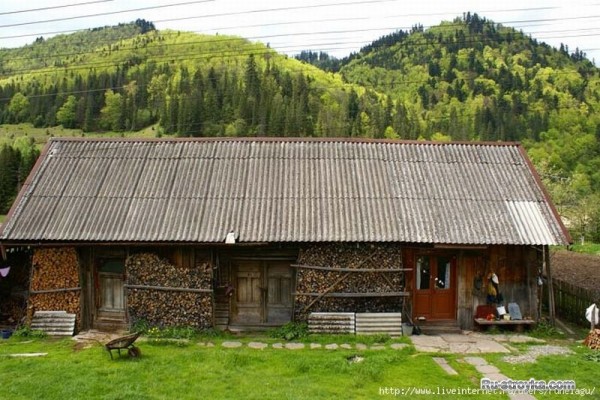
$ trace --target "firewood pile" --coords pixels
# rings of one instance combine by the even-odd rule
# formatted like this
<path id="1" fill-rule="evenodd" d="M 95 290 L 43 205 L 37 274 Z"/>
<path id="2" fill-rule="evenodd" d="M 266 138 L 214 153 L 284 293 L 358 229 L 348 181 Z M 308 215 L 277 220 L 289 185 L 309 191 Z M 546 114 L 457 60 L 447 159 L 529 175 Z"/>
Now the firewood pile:
<path id="1" fill-rule="evenodd" d="M 402 310 L 402 298 L 397 296 L 360 297 L 361 294 L 384 293 L 395 293 L 404 291 L 404 272 L 350 272 L 345 269 L 374 269 L 381 270 L 402 268 L 401 248 L 397 245 L 383 244 L 352 244 L 342 243 L 336 244 L 312 245 L 300 250 L 296 279 L 295 319 L 306 320 L 309 312 L 390 312 Z M 353 295 L 357 297 L 329 297 L 339 295 Z M 320 268 L 305 268 L 301 266 L 315 266 Z M 321 297 L 314 294 L 326 294 Z M 303 295 L 308 292 L 312 295 Z"/>
<path id="2" fill-rule="evenodd" d="M 57 289 L 72 288 L 79 287 L 79 264 L 77 254 L 74 248 L 43 248 L 34 250 L 32 263 L 33 271 L 30 289 L 34 291 Z"/>
<path id="3" fill-rule="evenodd" d="M 36 311 L 63 311 L 76 314 L 76 325 L 79 330 L 81 320 L 80 309 L 80 290 L 61 291 L 61 289 L 79 289 L 79 262 L 76 250 L 72 248 L 41 248 L 34 251 L 32 262 L 32 275 L 30 285 L 29 307 Z M 49 291 L 44 293 L 34 293 L 37 291 Z"/>
<path id="4" fill-rule="evenodd" d="M 197 291 L 197 289 L 205 289 L 210 290 L 212 285 L 212 269 L 210 263 L 205 260 L 199 260 L 194 268 L 184 268 L 173 265 L 169 261 L 149 253 L 142 253 L 131 256 L 126 260 L 127 282 L 127 303 L 129 315 L 132 323 L 143 320 L 154 326 L 191 326 L 201 328 L 212 326 L 212 293 L 208 291 L 204 292 Z"/>
<path id="5" fill-rule="evenodd" d="M 600 350 L 600 329 L 593 329 L 584 340 L 584 344 L 591 349 L 598 350 Z"/>

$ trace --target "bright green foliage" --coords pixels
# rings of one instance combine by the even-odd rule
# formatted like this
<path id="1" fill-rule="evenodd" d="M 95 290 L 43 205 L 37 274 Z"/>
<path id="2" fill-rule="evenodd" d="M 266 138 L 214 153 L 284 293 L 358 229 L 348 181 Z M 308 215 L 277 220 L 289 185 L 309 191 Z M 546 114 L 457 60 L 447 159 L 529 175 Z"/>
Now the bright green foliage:
<path id="1" fill-rule="evenodd" d="M 56 117 L 56 122 L 62 125 L 66 128 L 75 128 L 77 123 L 77 101 L 76 96 L 70 95 L 67 100 L 63 105 L 57 112 Z"/>
<path id="2" fill-rule="evenodd" d="M 115 93 L 110 89 L 105 92 L 105 106 L 101 110 L 101 115 L 100 124 L 104 129 L 118 131 L 123 130 L 123 107 L 121 94 Z"/>
<path id="3" fill-rule="evenodd" d="M 7 214 L 17 194 L 17 191 L 25 181 L 29 172 L 35 163 L 39 153 L 32 139 L 27 137 L 19 137 L 14 141 L 13 145 L 3 144 L 0 147 L 0 214 Z"/>
<path id="4" fill-rule="evenodd" d="M 8 112 L 12 115 L 13 121 L 17 123 L 25 121 L 29 113 L 30 102 L 26 96 L 19 92 L 14 94 L 8 105 Z"/>

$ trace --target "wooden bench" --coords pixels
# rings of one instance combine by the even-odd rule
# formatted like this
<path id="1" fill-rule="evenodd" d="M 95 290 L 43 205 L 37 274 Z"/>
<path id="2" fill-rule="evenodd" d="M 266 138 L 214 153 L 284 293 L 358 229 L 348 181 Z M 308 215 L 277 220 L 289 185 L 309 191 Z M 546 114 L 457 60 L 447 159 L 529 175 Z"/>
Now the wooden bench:
<path id="1" fill-rule="evenodd" d="M 476 310 L 474 321 L 480 328 L 486 328 L 490 326 L 514 326 L 514 329 L 518 332 L 522 332 L 526 326 L 530 326 L 536 324 L 536 321 L 529 319 L 510 320 L 498 319 L 488 320 L 487 317 L 488 315 L 492 314 L 496 317 L 496 307 L 489 305 L 479 305 Z"/>
<path id="2" fill-rule="evenodd" d="M 484 318 L 475 318 L 474 320 L 476 324 L 477 324 L 481 327 L 496 326 L 514 326 L 517 332 L 522 332 L 525 326 L 529 326 L 533 325 L 537 322 L 529 319 L 515 320 L 488 320 Z"/>

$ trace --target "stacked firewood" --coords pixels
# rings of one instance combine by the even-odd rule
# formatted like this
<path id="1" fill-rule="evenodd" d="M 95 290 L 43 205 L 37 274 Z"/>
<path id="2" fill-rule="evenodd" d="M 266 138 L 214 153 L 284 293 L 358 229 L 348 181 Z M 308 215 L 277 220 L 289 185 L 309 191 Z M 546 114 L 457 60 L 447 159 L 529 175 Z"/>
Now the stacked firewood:
<path id="1" fill-rule="evenodd" d="M 345 293 L 358 295 L 367 293 L 391 293 L 404 291 L 404 281 L 403 272 L 354 272 L 304 268 L 297 268 L 296 284 L 295 314 L 296 320 L 305 320 L 310 312 L 383 312 L 400 311 L 402 304 L 401 297 L 330 297 L 326 295 L 322 297 L 303 295 L 301 293 Z M 312 245 L 301 249 L 298 260 L 298 265 L 324 267 L 334 269 L 338 268 L 351 269 L 397 269 L 402 268 L 402 260 L 401 249 L 398 245 L 386 244 L 359 244 L 336 243 L 328 244 Z"/>
<path id="2" fill-rule="evenodd" d="M 584 344 L 590 348 L 596 350 L 600 350 L 600 329 L 593 329 L 584 340 Z"/>
<path id="3" fill-rule="evenodd" d="M 32 262 L 33 271 L 30 289 L 34 291 L 54 289 L 74 288 L 79 286 L 79 265 L 77 253 L 74 248 L 43 248 L 34 250 Z"/>
<path id="4" fill-rule="evenodd" d="M 80 290 L 57 291 L 61 289 L 79 289 L 79 263 L 77 253 L 74 248 L 41 248 L 34 251 L 32 262 L 32 275 L 30 286 L 29 306 L 35 311 L 63 311 L 76 314 L 76 324 L 79 328 L 80 320 Z M 37 291 L 49 291 L 44 293 L 34 293 Z"/>
<path id="5" fill-rule="evenodd" d="M 173 265 L 168 260 L 162 259 L 155 254 L 141 253 L 129 257 L 126 262 L 127 280 L 127 285 L 135 287 L 129 287 L 127 291 L 127 305 L 130 318 L 133 323 L 143 320 L 155 326 L 192 326 L 202 328 L 212 326 L 212 292 L 194 292 L 193 289 L 211 289 L 212 283 L 212 269 L 210 263 L 205 260 L 199 260 L 194 268 L 185 268 Z"/>
<path id="6" fill-rule="evenodd" d="M 79 328 L 80 316 L 80 291 L 75 291 L 31 294 L 29 300 L 29 307 L 33 307 L 33 311 L 65 311 L 68 313 L 76 314 L 76 323 Z"/>

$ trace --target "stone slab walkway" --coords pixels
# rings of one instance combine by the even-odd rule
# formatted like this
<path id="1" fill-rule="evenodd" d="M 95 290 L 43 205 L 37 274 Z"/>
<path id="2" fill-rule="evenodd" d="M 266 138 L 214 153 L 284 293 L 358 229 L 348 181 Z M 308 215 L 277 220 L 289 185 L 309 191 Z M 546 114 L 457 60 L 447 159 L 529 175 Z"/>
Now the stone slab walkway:
<path id="1" fill-rule="evenodd" d="M 293 342 L 289 342 L 283 343 L 279 342 L 270 344 L 268 343 L 255 341 L 247 343 L 244 343 L 240 341 L 225 341 L 220 344 L 221 347 L 229 349 L 246 347 L 257 350 L 261 350 L 269 348 L 276 349 L 282 349 L 295 350 L 307 348 L 313 350 L 319 349 L 324 350 L 334 350 L 343 349 L 348 350 L 355 349 L 360 351 L 367 350 L 384 350 L 388 349 L 395 350 L 401 350 L 409 346 L 407 343 L 393 343 L 388 345 L 376 343 L 377 344 L 368 345 L 360 343 L 352 344 L 344 343 L 340 344 L 334 343 L 323 345 L 319 343 L 311 343 L 309 344 Z M 206 347 L 214 347 L 217 345 L 213 342 L 199 342 L 197 346 Z"/>
<path id="2" fill-rule="evenodd" d="M 501 373 L 498 368 L 490 364 L 484 359 L 480 357 L 465 357 L 464 360 L 468 363 L 474 366 L 477 371 L 483 375 L 483 377 L 494 381 L 499 381 L 508 380 L 509 378 L 505 375 Z M 509 398 L 512 400 L 535 400 L 536 398 L 529 394 L 519 393 L 521 394 L 509 394 Z"/>
<path id="3" fill-rule="evenodd" d="M 514 343 L 544 343 L 543 340 L 534 338 L 524 335 L 488 335 L 470 332 L 461 334 L 442 334 L 434 336 L 425 335 L 411 336 L 410 338 L 414 345 L 417 351 L 429 353 L 448 353 L 471 354 L 494 353 L 510 353 L 510 349 L 505 346 Z"/>

